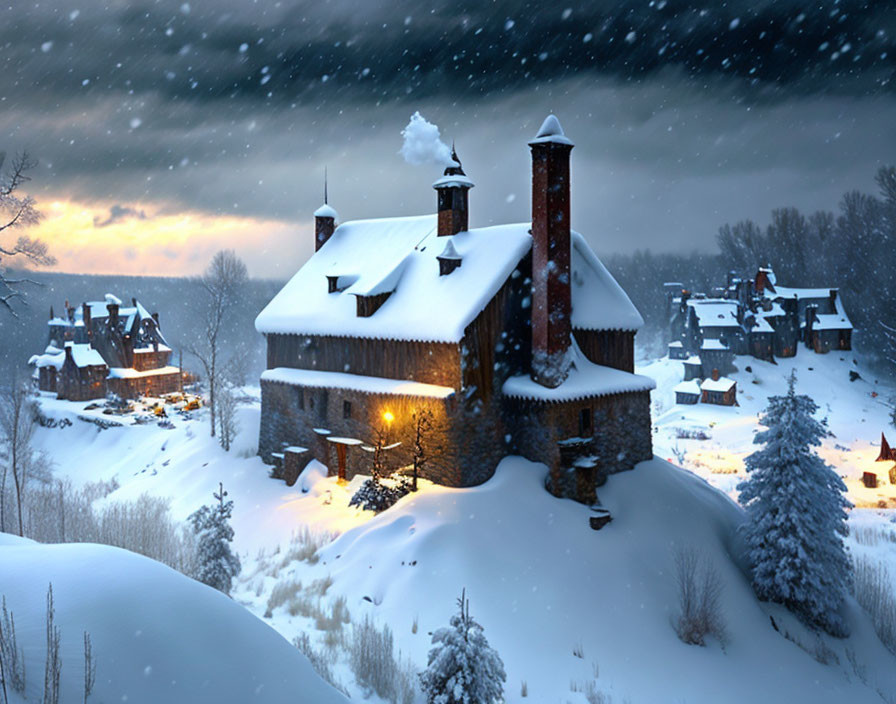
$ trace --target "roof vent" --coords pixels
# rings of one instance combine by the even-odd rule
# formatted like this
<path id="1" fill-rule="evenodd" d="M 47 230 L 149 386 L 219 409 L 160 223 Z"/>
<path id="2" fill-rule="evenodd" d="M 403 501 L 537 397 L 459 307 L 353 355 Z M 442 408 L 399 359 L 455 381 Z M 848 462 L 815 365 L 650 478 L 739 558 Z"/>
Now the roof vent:
<path id="1" fill-rule="evenodd" d="M 458 253 L 451 240 L 449 240 L 441 254 L 436 257 L 439 263 L 439 273 L 441 277 L 449 274 L 462 265 L 462 258 Z"/>

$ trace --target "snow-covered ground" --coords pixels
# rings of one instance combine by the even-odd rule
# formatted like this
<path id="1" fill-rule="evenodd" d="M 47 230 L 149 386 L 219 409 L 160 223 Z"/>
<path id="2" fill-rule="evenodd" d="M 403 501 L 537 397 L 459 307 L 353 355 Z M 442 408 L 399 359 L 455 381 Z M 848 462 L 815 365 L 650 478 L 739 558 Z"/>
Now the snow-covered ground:
<path id="1" fill-rule="evenodd" d="M 83 633 L 89 632 L 96 666 L 96 680 L 90 702 L 114 702 L 183 704 L 199 702 L 306 702 L 310 704 L 345 702 L 345 698 L 323 682 L 297 650 L 274 631 L 225 596 L 150 559 L 117 548 L 87 544 L 44 545 L 0 533 L 0 589 L 14 618 L 17 641 L 24 656 L 26 683 L 24 700 L 8 687 L 11 703 L 42 701 L 46 652 L 46 592 L 52 582 L 56 624 L 60 632 L 61 677 L 60 682 L 61 703 L 82 701 L 84 674 Z"/>
<path id="2" fill-rule="evenodd" d="M 231 453 L 224 453 L 209 436 L 204 414 L 171 418 L 172 429 L 152 424 L 102 429 L 78 418 L 84 405 L 43 399 L 44 414 L 73 421 L 71 426 L 39 429 L 37 443 L 55 458 L 56 475 L 80 483 L 115 477 L 121 486 L 103 501 L 132 499 L 144 492 L 170 498 L 173 517 L 182 519 L 210 498 L 220 480 L 235 501 L 233 521 L 243 569 L 234 598 L 290 640 L 304 630 L 330 663 L 334 676 L 354 699 L 366 695 L 351 675 L 344 647 L 352 626 L 367 616 L 392 628 L 397 649 L 419 669 L 425 665 L 430 632 L 446 624 L 461 590 L 466 588 L 473 613 L 504 660 L 508 676 L 506 701 L 587 702 L 586 691 L 604 692 L 616 702 L 892 702 L 896 696 L 896 660 L 881 645 L 862 610 L 851 599 L 847 606 L 852 636 L 843 641 L 810 633 L 781 608 L 757 602 L 734 556 L 739 554 L 735 529 L 743 514 L 732 498 L 737 477 L 717 470 L 740 470 L 767 395 L 782 391 L 791 364 L 798 365 L 798 389 L 814 395 L 836 436 L 825 443 L 825 457 L 851 478 L 873 461 L 886 413 L 880 401 L 888 392 L 869 380 L 847 381 L 852 359 L 807 354 L 775 366 L 749 359 L 753 372 L 737 372 L 739 408 L 673 406 L 671 388 L 681 379 L 680 363 L 663 360 L 637 370 L 657 378 L 655 397 L 656 454 L 663 459 L 685 451 L 684 465 L 730 495 L 716 491 L 700 478 L 658 458 L 612 478 L 598 491 L 614 520 L 597 533 L 588 527 L 588 508 L 550 496 L 543 489 L 545 467 L 517 458 L 506 458 L 491 481 L 474 489 L 456 490 L 428 485 L 378 516 L 348 508 L 352 487 L 339 484 L 313 462 L 293 488 L 273 479 L 254 453 L 258 427 L 257 401 L 240 408 L 240 431 Z M 679 548 L 694 548 L 715 566 L 724 581 L 723 605 L 728 636 L 724 645 L 712 640 L 705 649 L 680 643 L 671 625 L 676 613 L 674 555 Z M 850 547 L 889 561 L 896 576 L 896 537 L 890 542 L 892 508 L 854 510 L 850 522 L 866 529 L 864 543 L 851 538 Z M 889 500 L 888 486 L 862 500 L 864 489 L 849 481 L 853 502 Z M 678 427 L 705 430 L 710 440 L 677 440 Z M 350 623 L 333 615 L 344 601 Z M 324 546 L 309 560 L 315 533 Z M 768 615 L 773 615 L 782 632 L 773 629 Z M 867 545 L 871 533 L 885 536 Z"/>
<path id="3" fill-rule="evenodd" d="M 698 474 L 715 486 L 735 497 L 735 485 L 744 478 L 743 458 L 754 451 L 753 435 L 758 428 L 758 416 L 767 405 L 768 397 L 785 393 L 791 370 L 797 374 L 796 390 L 813 398 L 820 408 L 818 416 L 826 419 L 831 434 L 820 449 L 821 456 L 838 470 L 848 486 L 850 499 L 858 507 L 896 509 L 896 485 L 889 483 L 888 471 L 893 463 L 875 462 L 879 452 L 881 432 L 889 432 L 892 439 L 896 434 L 889 420 L 887 402 L 896 395 L 896 390 L 879 381 L 873 373 L 857 365 L 849 352 L 818 355 L 801 348 L 796 358 L 778 359 L 776 365 L 746 356 L 736 357 L 737 372 L 728 375 L 737 381 L 737 406 L 727 407 L 706 404 L 676 405 L 673 387 L 683 379 L 682 361 L 665 358 L 641 364 L 637 372 L 653 377 L 659 386 L 652 392 L 655 453 Z M 878 473 L 878 489 L 865 488 L 861 480 L 865 471 Z M 683 437 L 696 432 L 708 436 L 705 440 Z M 850 371 L 859 372 L 860 378 L 850 382 Z"/>

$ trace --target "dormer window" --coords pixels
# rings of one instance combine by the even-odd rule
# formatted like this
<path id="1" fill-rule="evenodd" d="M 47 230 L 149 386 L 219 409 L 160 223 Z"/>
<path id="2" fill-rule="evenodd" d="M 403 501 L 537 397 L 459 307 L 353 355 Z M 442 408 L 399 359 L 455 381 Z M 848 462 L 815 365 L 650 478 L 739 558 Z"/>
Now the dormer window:
<path id="1" fill-rule="evenodd" d="M 357 317 L 370 317 L 382 306 L 392 293 L 391 291 L 370 295 L 356 295 L 356 309 Z"/>
<path id="2" fill-rule="evenodd" d="M 358 279 L 358 275 L 327 275 L 328 289 L 328 293 L 335 293 L 344 291 L 354 283 Z"/>

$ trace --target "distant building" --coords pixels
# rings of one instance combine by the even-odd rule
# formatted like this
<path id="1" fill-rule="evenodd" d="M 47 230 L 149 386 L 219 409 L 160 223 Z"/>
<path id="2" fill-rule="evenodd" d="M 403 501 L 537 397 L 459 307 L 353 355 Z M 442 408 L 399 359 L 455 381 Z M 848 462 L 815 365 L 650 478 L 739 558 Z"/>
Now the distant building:
<path id="1" fill-rule="evenodd" d="M 696 380 L 689 380 L 680 383 L 673 388 L 676 396 L 676 403 L 687 405 L 697 404 L 700 400 L 702 394 L 699 382 Z"/>
<path id="2" fill-rule="evenodd" d="M 391 446 L 390 463 L 398 468 L 413 463 L 415 419 L 429 411 L 434 422 L 426 441 L 432 449 L 421 475 L 440 484 L 461 487 L 486 482 L 503 456 L 516 453 L 548 465 L 551 492 L 592 504 L 596 486 L 608 475 L 652 457 L 649 391 L 654 381 L 634 373 L 634 337 L 644 320 L 581 235 L 570 230 L 569 156 L 573 145 L 550 115 L 529 145 L 532 159 L 532 222 L 469 229 L 469 180 L 456 156 L 436 183 L 438 215 L 336 223 L 336 213 L 327 203 L 315 213 L 315 253 L 258 316 L 255 327 L 267 337 L 268 369 L 261 376 L 262 400 L 259 453 L 271 465 L 284 461 L 291 479 L 300 456 L 326 463 L 332 475 L 347 478 L 370 471 L 371 455 L 363 448 L 383 436 Z"/>
<path id="3" fill-rule="evenodd" d="M 180 369 L 170 365 L 171 350 L 161 333 L 158 314 L 151 314 L 134 298 L 131 306 L 123 307 L 119 299 L 107 293 L 104 301 L 83 303 L 75 308 L 66 303 L 64 317 L 58 317 L 50 310 L 47 346 L 43 354 L 33 356 L 28 362 L 34 366 L 39 390 L 57 393 L 57 398 L 78 401 L 102 398 L 113 392 L 123 398 L 134 398 L 141 395 L 155 396 L 179 390 L 181 385 Z"/>
<path id="4" fill-rule="evenodd" d="M 711 404 L 729 406 L 737 405 L 736 396 L 736 381 L 728 377 L 721 376 L 718 370 L 714 369 L 710 378 L 704 380 L 700 386 L 702 394 L 701 402 Z"/>

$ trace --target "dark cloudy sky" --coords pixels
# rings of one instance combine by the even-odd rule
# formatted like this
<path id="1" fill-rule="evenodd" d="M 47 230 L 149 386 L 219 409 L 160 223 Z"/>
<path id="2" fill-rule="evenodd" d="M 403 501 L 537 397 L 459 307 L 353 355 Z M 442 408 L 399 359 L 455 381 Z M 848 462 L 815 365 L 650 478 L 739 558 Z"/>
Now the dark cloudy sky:
<path id="1" fill-rule="evenodd" d="M 437 168 L 407 165 L 399 154 L 402 128 L 418 109 L 452 141 L 476 187 L 471 195 L 471 225 L 529 219 L 528 152 L 526 144 L 548 111 L 555 112 L 573 141 L 573 223 L 601 253 L 648 247 L 660 250 L 711 249 L 719 224 L 749 217 L 765 222 L 772 207 L 833 208 L 846 189 L 872 190 L 876 168 L 896 161 L 896 2 L 817 1 L 707 2 L 604 0 L 582 3 L 348 1 L 156 0 L 16 0 L 0 10 L 0 150 L 28 150 L 41 161 L 30 187 L 48 217 L 38 233 L 50 241 L 63 270 L 188 273 L 200 270 L 217 247 L 236 247 L 257 276 L 286 276 L 311 252 L 311 213 L 321 202 L 323 167 L 329 168 L 331 203 L 344 219 L 432 212 Z"/>

